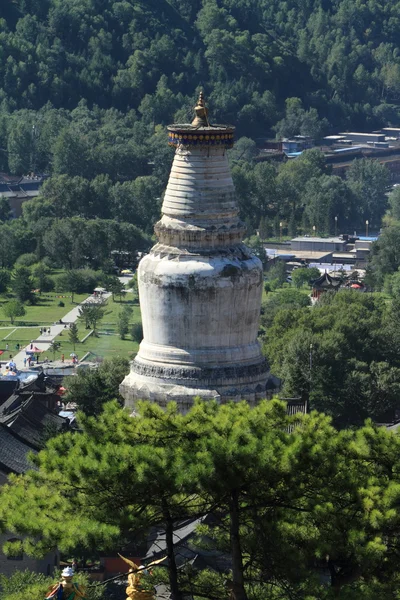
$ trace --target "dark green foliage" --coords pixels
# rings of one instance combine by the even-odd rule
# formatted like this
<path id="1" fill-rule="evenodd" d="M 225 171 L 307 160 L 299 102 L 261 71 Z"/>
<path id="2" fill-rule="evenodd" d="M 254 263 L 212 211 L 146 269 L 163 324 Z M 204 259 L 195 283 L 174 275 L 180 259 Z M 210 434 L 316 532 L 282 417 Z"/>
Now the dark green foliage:
<path id="1" fill-rule="evenodd" d="M 262 303 L 261 314 L 261 324 L 265 329 L 271 326 L 277 312 L 284 309 L 287 310 L 293 310 L 297 308 L 309 307 L 311 303 L 308 295 L 293 288 L 288 288 L 269 293 L 268 292 L 267 299 Z"/>
<path id="2" fill-rule="evenodd" d="M 57 341 L 53 340 L 50 344 L 48 349 L 53 355 L 53 360 L 55 360 L 55 357 L 61 347 L 61 343 Z"/>
<path id="3" fill-rule="evenodd" d="M 131 328 L 131 334 L 132 340 L 136 342 L 136 343 L 140 343 L 142 341 L 143 337 L 143 328 L 141 323 L 134 323 Z"/>
<path id="4" fill-rule="evenodd" d="M 42 600 L 47 595 L 49 591 L 60 578 L 57 571 L 53 577 L 48 577 L 42 574 L 26 571 L 17 571 L 8 577 L 0 574 L 0 587 L 2 591 L 2 600 L 20 600 L 24 599 L 31 600 Z M 99 586 L 95 588 L 90 586 L 90 582 L 86 574 L 82 573 L 77 573 L 74 577 L 75 582 L 86 588 L 86 596 L 87 600 L 106 600 L 106 592 L 105 587 Z"/>
<path id="5" fill-rule="evenodd" d="M 68 391 L 65 397 L 67 401 L 76 402 L 79 407 L 85 414 L 92 415 L 98 414 L 102 410 L 103 404 L 111 400 L 116 399 L 123 405 L 123 400 L 119 393 L 119 386 L 122 381 L 129 371 L 129 360 L 119 357 L 103 361 L 97 370 L 80 370 L 77 376 L 68 378 L 66 385 Z"/>
<path id="6" fill-rule="evenodd" d="M 10 272 L 6 269 L 0 269 L 0 292 L 3 293 L 6 291 L 10 282 L 11 278 Z"/>
<path id="7" fill-rule="evenodd" d="M 97 301 L 95 302 L 87 302 L 79 306 L 79 315 L 78 319 L 85 324 L 86 329 L 93 329 L 93 335 L 97 336 L 97 327 L 106 314 L 106 302 Z"/>
<path id="8" fill-rule="evenodd" d="M 395 220 L 400 221 L 400 187 L 398 186 L 393 189 L 388 198 L 389 202 L 390 211 L 391 215 Z"/>
<path id="9" fill-rule="evenodd" d="M 270 267 L 267 273 L 266 290 L 267 292 L 270 289 L 275 289 L 282 286 L 286 282 L 287 276 L 287 269 L 286 262 L 278 258 Z"/>
<path id="10" fill-rule="evenodd" d="M 320 276 L 320 270 L 316 267 L 303 267 L 305 268 L 300 268 L 293 270 L 291 275 L 293 284 L 296 288 L 300 288 L 306 284 L 310 284 L 314 280 L 318 279 Z"/>
<path id="11" fill-rule="evenodd" d="M 124 284 L 120 281 L 118 277 L 114 275 L 107 275 L 103 277 L 102 282 L 107 291 L 112 293 L 113 300 L 115 300 L 115 295 L 119 296 L 120 302 L 124 293 Z"/>
<path id="12" fill-rule="evenodd" d="M 30 267 L 37 262 L 37 258 L 35 254 L 33 253 L 24 253 L 18 257 L 17 262 L 16 260 L 16 265 L 18 265 L 26 267 Z"/>
<path id="13" fill-rule="evenodd" d="M 387 208 L 387 198 L 385 194 L 390 179 L 388 170 L 376 160 L 361 159 L 353 161 L 346 174 L 347 181 L 351 190 L 359 200 L 357 204 L 357 209 L 360 213 L 361 220 L 363 221 L 362 225 L 365 225 L 365 221 L 369 220 L 369 225 L 372 230 L 378 230 L 380 226 L 382 218 Z"/>
<path id="14" fill-rule="evenodd" d="M 242 217 L 254 229 L 263 229 L 263 237 L 272 236 L 279 237 L 283 234 L 295 235 L 297 228 L 301 227 L 304 233 L 312 234 L 314 225 L 318 234 L 334 234 L 338 231 L 352 231 L 358 229 L 365 232 L 365 221 L 369 219 L 370 231 L 378 229 L 387 206 L 387 199 L 385 194 L 389 179 L 389 171 L 377 161 L 365 159 L 354 161 L 345 181 L 336 176 L 331 175 L 325 163 L 324 155 L 317 149 L 306 150 L 299 158 L 275 166 L 269 163 L 252 164 L 244 161 L 233 161 L 232 173 Z"/>
<path id="15" fill-rule="evenodd" d="M 24 551 L 39 555 L 56 546 L 70 554 L 80 547 L 87 552 L 107 552 L 137 540 L 154 525 L 165 534 L 168 582 L 173 600 L 188 596 L 217 600 L 226 600 L 233 588 L 238 600 L 302 598 L 313 600 L 396 598 L 399 578 L 398 560 L 400 519 L 398 503 L 400 441 L 398 437 L 368 422 L 362 429 L 337 432 L 324 415 L 312 414 L 293 418 L 287 416 L 285 404 L 275 401 L 263 402 L 253 409 L 243 402 L 221 405 L 211 402 L 197 404 L 185 415 L 179 414 L 173 402 L 164 410 L 153 404 L 139 403 L 137 418 L 132 418 L 115 403 L 105 404 L 103 412 L 90 417 L 79 414 L 80 431 L 66 433 L 48 441 L 46 448 L 35 460 L 38 469 L 20 477 L 11 477 L 11 484 L 0 489 L 0 523 L 2 528 L 23 535 Z M 230 570 L 223 577 L 208 569 L 199 574 L 189 565 L 177 570 L 176 555 L 181 552 L 173 543 L 176 522 L 191 517 L 203 517 L 211 512 L 215 517 L 199 526 L 199 540 L 190 539 L 190 548 L 196 552 L 196 545 L 206 545 L 212 558 L 222 552 L 231 556 Z M 167 578 L 155 572 L 147 585 Z"/>
<path id="16" fill-rule="evenodd" d="M 76 323 L 72 323 L 69 328 L 68 336 L 69 340 L 73 345 L 73 348 L 75 352 L 76 344 L 78 344 L 80 340 L 79 339 L 78 327 L 77 327 Z"/>
<path id="17" fill-rule="evenodd" d="M 57 277 L 55 284 L 56 291 L 63 292 L 70 292 L 72 295 L 72 303 L 74 300 L 74 293 L 80 294 L 85 293 L 91 294 L 104 275 L 100 272 L 96 272 L 90 269 L 73 269 L 69 270 Z"/>
<path id="18" fill-rule="evenodd" d="M 122 309 L 118 315 L 117 320 L 117 326 L 119 335 L 121 339 L 125 339 L 125 338 L 129 331 L 129 321 L 132 313 L 132 309 L 130 305 L 125 305 Z"/>
<path id="19" fill-rule="evenodd" d="M 37 264 L 32 268 L 32 273 L 34 280 L 35 287 L 39 289 L 40 293 L 52 291 L 54 288 L 54 280 L 50 276 L 51 270 L 46 263 L 42 262 Z"/>
<path id="20" fill-rule="evenodd" d="M 400 74 L 397 52 L 397 4 L 392 0 L 384 4 L 351 5 L 344 1 L 326 4 L 316 0 L 307 3 L 243 2 L 201 0 L 191 3 L 181 0 L 141 3 L 120 2 L 89 0 L 83 5 L 53 0 L 47 2 L 20 1 L 18 8 L 1 9 L 5 19 L 0 47 L 6 58 L 1 64 L 0 75 L 4 114 L 15 116 L 15 122 L 3 124 L 2 132 L 11 170 L 17 173 L 45 169 L 49 164 L 49 147 L 54 153 L 55 172 L 80 176 L 84 172 L 93 171 L 106 160 L 118 170 L 117 157 L 123 147 L 133 169 L 138 145 L 126 143 L 119 131 L 107 130 L 111 143 L 94 145 L 86 127 L 70 120 L 68 111 L 75 113 L 72 120 L 89 124 L 87 105 L 130 112 L 133 123 L 140 113 L 145 124 L 167 124 L 176 115 L 185 118 L 199 83 L 205 82 L 214 119 L 218 122 L 223 118 L 238 125 L 240 134 L 255 137 L 275 126 L 284 135 L 300 134 L 321 135 L 328 121 L 336 127 L 345 127 L 352 121 L 355 127 L 377 126 L 381 123 L 398 119 L 397 103 L 400 92 Z M 112 111 L 108 119 L 118 121 L 118 112 Z M 105 132 L 98 141 L 108 140 Z M 25 116 L 21 119 L 15 109 Z"/>
<path id="21" fill-rule="evenodd" d="M 367 273 L 367 281 L 377 289 L 382 289 L 386 277 L 394 274 L 400 268 L 400 222 L 394 222 L 391 226 L 384 228 L 378 240 L 372 245 L 370 258 Z"/>
<path id="22" fill-rule="evenodd" d="M 22 266 L 18 266 L 15 270 L 12 276 L 11 282 L 11 286 L 13 291 L 17 298 L 20 302 L 33 301 L 33 296 L 32 291 L 33 287 L 33 283 L 30 270 L 26 267 Z"/>
<path id="23" fill-rule="evenodd" d="M 265 307 L 263 320 L 267 328 L 264 347 L 274 373 L 283 379 L 283 395 L 291 397 L 309 398 L 311 407 L 332 415 L 336 424 L 342 426 L 361 424 L 367 416 L 379 420 L 390 418 L 399 407 L 400 350 L 398 328 L 394 315 L 380 298 L 353 291 L 341 291 L 328 297 L 330 302 L 322 302 L 311 308 L 300 308 L 284 307 L 276 312 L 272 325 L 268 319 L 268 311 Z"/>
<path id="24" fill-rule="evenodd" d="M 285 118 L 278 122 L 274 128 L 279 139 L 285 137 L 290 138 L 296 135 L 310 136 L 317 142 L 323 134 L 324 135 L 328 123 L 326 119 L 321 121 L 315 108 L 305 111 L 299 98 L 287 98 L 286 103 Z"/>
<path id="25" fill-rule="evenodd" d="M 241 2 L 207 0 L 140 3 L 88 0 L 82 6 L 72 2 L 22 0 L 3 12 L 0 54 L 6 57 L 0 66 L 0 170 L 25 175 L 28 171 L 45 172 L 52 176 L 43 187 L 40 197 L 25 203 L 19 225 L 9 224 L 6 204 L 0 206 L 0 266 L 11 267 L 20 254 L 35 251 L 37 261 L 49 256 L 53 265 L 70 269 L 85 267 L 100 268 L 112 251 L 135 252 L 146 250 L 150 242 L 143 233 L 151 234 L 159 213 L 173 152 L 166 143 L 165 125 L 174 120 L 190 121 L 194 100 L 201 86 L 206 90 L 212 122 L 232 122 L 237 128 L 239 141 L 230 155 L 241 213 L 251 235 L 260 229 L 262 236 L 311 232 L 313 224 L 319 233 L 334 233 L 336 216 L 340 231 L 364 230 L 366 218 L 376 231 L 387 202 L 381 191 L 386 175 L 381 165 L 360 160 L 345 183 L 331 177 L 317 150 L 308 151 L 300 158 L 280 166 L 256 161 L 255 138 L 270 136 L 273 130 L 283 135 L 309 134 L 317 139 L 329 125 L 331 129 L 374 128 L 384 124 L 399 125 L 397 101 L 400 96 L 400 69 L 397 51 L 396 3 L 349 6 L 344 0 L 328 6 L 316 0 L 307 3 Z"/>
<path id="26" fill-rule="evenodd" d="M 11 324 L 13 324 L 16 317 L 24 316 L 26 311 L 24 305 L 20 301 L 16 299 L 12 299 L 3 305 L 3 311 L 6 317 L 10 319 Z"/>
<path id="27" fill-rule="evenodd" d="M 5 198 L 0 196 L 0 221 L 6 221 L 10 219 L 12 215 L 9 204 L 8 200 Z"/>

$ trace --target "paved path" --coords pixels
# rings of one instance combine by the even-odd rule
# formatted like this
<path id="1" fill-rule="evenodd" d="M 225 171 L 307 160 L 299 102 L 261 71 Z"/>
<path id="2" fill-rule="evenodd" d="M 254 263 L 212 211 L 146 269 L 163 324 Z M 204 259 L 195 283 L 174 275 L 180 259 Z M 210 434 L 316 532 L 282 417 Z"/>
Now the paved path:
<path id="1" fill-rule="evenodd" d="M 64 327 L 65 322 L 67 324 L 76 322 L 79 316 L 79 309 L 82 304 L 95 301 L 97 299 L 92 295 L 91 295 L 66 314 L 62 319 L 63 324 L 56 323 L 50 327 L 46 327 L 46 332 L 32 340 L 33 345 L 44 351 L 48 350 L 52 341 L 62 332 L 67 331 Z M 24 365 L 24 358 L 26 358 L 26 350 L 30 350 L 30 343 L 12 358 L 19 370 L 26 368 Z M 111 295 L 111 293 L 106 293 L 102 295 L 102 300 L 107 300 Z M 3 355 L 3 359 L 8 359 L 8 355 Z M 34 329 L 38 330 L 39 326 Z M 47 332 L 50 328 L 50 333 Z"/>

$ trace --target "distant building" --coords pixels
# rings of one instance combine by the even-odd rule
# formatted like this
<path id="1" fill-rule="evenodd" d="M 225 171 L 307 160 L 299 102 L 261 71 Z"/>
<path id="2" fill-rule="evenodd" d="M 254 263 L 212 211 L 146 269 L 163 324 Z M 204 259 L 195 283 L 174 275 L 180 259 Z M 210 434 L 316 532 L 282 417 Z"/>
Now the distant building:
<path id="1" fill-rule="evenodd" d="M 385 134 L 373 133 L 351 132 L 340 132 L 339 135 L 344 137 L 349 140 L 353 142 L 361 143 L 376 142 L 385 142 Z"/>
<path id="2" fill-rule="evenodd" d="M 381 132 L 387 136 L 394 137 L 398 139 L 400 138 L 400 128 L 388 127 L 384 127 L 386 128 L 382 128 Z"/>
<path id="3" fill-rule="evenodd" d="M 289 139 L 285 137 L 282 141 L 282 150 L 285 154 L 290 155 L 296 153 L 301 152 L 314 146 L 314 141 L 311 137 L 307 136 L 301 136 L 299 135 Z"/>
<path id="4" fill-rule="evenodd" d="M 338 291 L 341 285 L 341 279 L 330 276 L 326 271 L 322 276 L 312 282 L 312 292 L 311 296 L 314 301 L 318 300 L 322 294 L 328 291 Z"/>
<path id="5" fill-rule="evenodd" d="M 372 244 L 375 239 L 369 239 L 371 240 L 366 239 L 364 240 L 360 239 L 355 241 L 355 249 L 356 259 L 358 263 L 367 261 L 370 253 Z"/>
<path id="6" fill-rule="evenodd" d="M 302 251 L 325 252 L 344 252 L 347 247 L 348 241 L 342 237 L 332 237 L 328 238 L 304 236 L 300 236 L 291 240 L 291 247 L 292 251 Z"/>
<path id="7" fill-rule="evenodd" d="M 345 135 L 328 135 L 330 136 L 325 136 L 322 141 L 327 145 L 337 144 L 338 143 L 342 143 L 345 139 Z"/>
<path id="8" fill-rule="evenodd" d="M 291 250 L 290 248 L 286 249 L 265 248 L 269 260 L 275 261 L 282 260 L 288 263 L 293 262 L 298 262 L 303 265 L 311 262 L 315 263 L 332 261 L 332 252 L 328 251 L 299 250 Z"/>
<path id="9" fill-rule="evenodd" d="M 0 173 L 0 196 L 7 199 L 14 218 L 21 216 L 22 212 L 22 204 L 26 201 L 39 195 L 40 189 L 44 182 L 49 177 L 46 175 L 40 175 L 14 176 L 3 173 Z"/>

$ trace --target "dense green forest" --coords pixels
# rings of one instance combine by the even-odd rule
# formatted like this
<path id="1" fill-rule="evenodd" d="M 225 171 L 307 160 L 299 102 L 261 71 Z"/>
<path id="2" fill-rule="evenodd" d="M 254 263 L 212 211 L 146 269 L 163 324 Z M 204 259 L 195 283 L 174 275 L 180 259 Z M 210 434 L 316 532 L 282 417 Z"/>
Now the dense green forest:
<path id="1" fill-rule="evenodd" d="M 1 5 L 0 75 L 3 110 L 28 109 L 38 110 L 49 102 L 56 108 L 72 110 L 83 97 L 89 104 L 126 111 L 133 108 L 148 121 L 164 124 L 178 114 L 182 115 L 190 105 L 197 86 L 204 86 L 214 118 L 228 120 L 237 124 L 241 133 L 254 134 L 269 130 L 282 117 L 285 98 L 299 97 L 307 110 L 313 108 L 334 127 L 378 125 L 384 120 L 398 118 L 396 108 L 400 91 L 399 22 L 399 3 L 393 0 L 384 3 L 348 0 L 262 1 L 258 0 L 83 0 L 5 0 Z"/>
<path id="2" fill-rule="evenodd" d="M 99 218 L 130 225 L 149 235 L 159 214 L 173 153 L 166 143 L 165 124 L 190 120 L 197 91 L 204 88 L 213 122 L 232 122 L 236 127 L 239 140 L 230 158 L 241 214 L 251 234 L 258 230 L 263 238 L 278 234 L 281 221 L 284 234 L 309 233 L 315 225 L 317 233 L 352 232 L 363 227 L 367 218 L 372 229 L 378 230 L 387 205 L 388 172 L 375 161 L 356 161 L 344 182 L 333 175 L 316 149 L 287 164 L 258 163 L 255 137 L 263 135 L 319 134 L 347 127 L 358 128 L 400 123 L 397 104 L 400 91 L 400 59 L 398 55 L 399 5 L 343 1 L 263 2 L 259 0 L 124 0 L 5 0 L 0 8 L 0 170 L 18 175 L 31 171 L 51 174 L 38 199 L 25 204 L 23 218 L 10 222 L 7 210 L 0 206 L 0 237 L 8 243 L 0 243 L 0 266 L 11 267 L 19 255 L 36 252 L 38 261 L 47 255 L 58 266 L 98 268 L 104 255 L 126 236 L 94 221 Z M 132 243 L 122 242 L 118 248 L 126 252 L 144 248 L 149 243 L 136 232 Z"/>
<path id="3" fill-rule="evenodd" d="M 5 0 L 0 8 L 0 170 L 20 175 L 32 170 L 75 179 L 71 182 L 57 178 L 45 188 L 42 199 L 24 214 L 27 222 L 74 217 L 115 219 L 132 224 L 149 234 L 157 217 L 172 158 L 165 139 L 164 126 L 170 122 L 190 120 L 195 96 L 200 88 L 204 89 L 213 121 L 233 122 L 241 141 L 231 160 L 243 218 L 252 233 L 258 228 L 265 236 L 275 234 L 282 219 L 285 233 L 307 232 L 314 224 L 320 233 L 333 233 L 335 216 L 340 215 L 339 229 L 350 232 L 368 220 L 377 230 L 387 205 L 384 193 L 388 178 L 384 173 L 364 165 L 354 169 L 345 183 L 333 178 L 319 157 L 309 157 L 299 165 L 256 165 L 254 138 L 264 135 L 320 134 L 347 127 L 360 128 L 400 123 L 398 105 L 400 90 L 399 24 L 398 3 L 309 0 L 301 2 L 285 2 L 253 0 L 127 0 L 119 2 L 112 0 Z M 365 206 L 365 182 L 373 179 L 372 199 Z"/>

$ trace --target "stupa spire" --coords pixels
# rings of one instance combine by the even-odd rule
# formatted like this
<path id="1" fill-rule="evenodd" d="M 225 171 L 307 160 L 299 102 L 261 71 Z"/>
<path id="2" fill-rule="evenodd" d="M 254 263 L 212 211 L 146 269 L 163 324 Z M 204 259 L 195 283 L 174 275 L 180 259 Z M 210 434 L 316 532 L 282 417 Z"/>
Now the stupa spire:
<path id="1" fill-rule="evenodd" d="M 205 103 L 203 91 L 200 91 L 199 98 L 197 104 L 194 109 L 196 115 L 194 120 L 192 121 L 192 125 L 196 127 L 208 127 L 210 126 L 208 118 L 208 109 Z"/>

